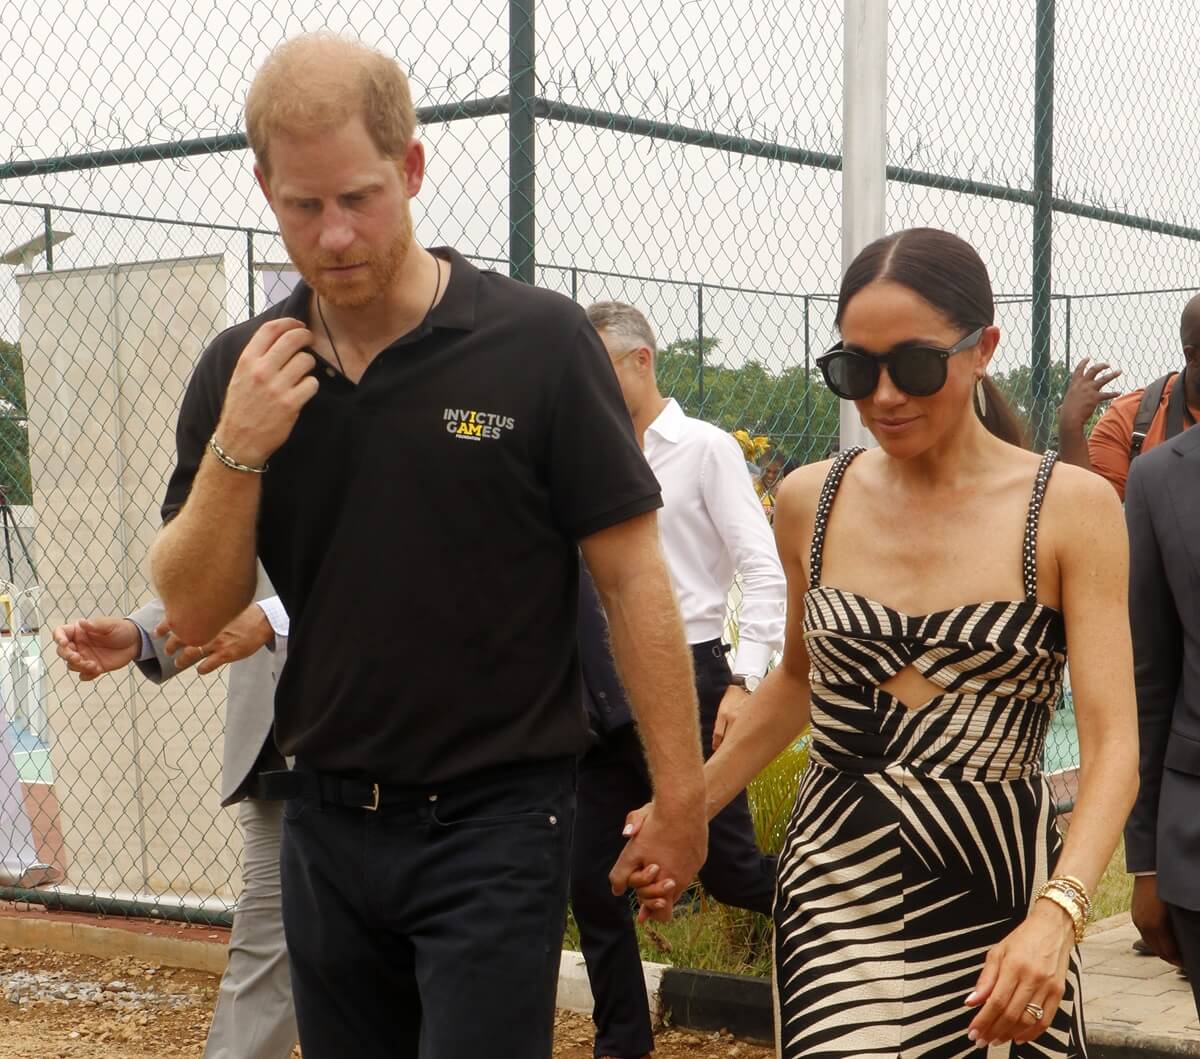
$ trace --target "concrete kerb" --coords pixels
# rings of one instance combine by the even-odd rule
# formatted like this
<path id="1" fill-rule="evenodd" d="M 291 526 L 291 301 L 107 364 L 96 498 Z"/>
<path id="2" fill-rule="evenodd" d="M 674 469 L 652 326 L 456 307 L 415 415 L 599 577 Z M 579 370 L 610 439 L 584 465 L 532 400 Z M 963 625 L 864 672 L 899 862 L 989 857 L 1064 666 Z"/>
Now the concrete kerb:
<path id="1" fill-rule="evenodd" d="M 71 953 L 108 959 L 131 956 L 146 963 L 222 974 L 227 963 L 227 947 L 225 941 L 175 938 L 137 932 L 128 929 L 57 920 L 47 915 L 31 916 L 0 916 L 0 943 L 13 948 Z"/>

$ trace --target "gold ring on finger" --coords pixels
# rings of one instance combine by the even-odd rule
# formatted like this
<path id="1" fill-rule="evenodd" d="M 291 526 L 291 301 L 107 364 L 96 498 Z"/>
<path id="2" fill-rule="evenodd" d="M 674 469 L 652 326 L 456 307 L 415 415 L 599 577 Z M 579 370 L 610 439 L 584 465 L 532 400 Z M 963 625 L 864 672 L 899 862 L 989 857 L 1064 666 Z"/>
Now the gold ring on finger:
<path id="1" fill-rule="evenodd" d="M 1031 1017 L 1033 1021 L 1040 1021 L 1044 1016 L 1044 1008 L 1037 1004 L 1031 1002 L 1025 1005 L 1024 1011 Z"/>

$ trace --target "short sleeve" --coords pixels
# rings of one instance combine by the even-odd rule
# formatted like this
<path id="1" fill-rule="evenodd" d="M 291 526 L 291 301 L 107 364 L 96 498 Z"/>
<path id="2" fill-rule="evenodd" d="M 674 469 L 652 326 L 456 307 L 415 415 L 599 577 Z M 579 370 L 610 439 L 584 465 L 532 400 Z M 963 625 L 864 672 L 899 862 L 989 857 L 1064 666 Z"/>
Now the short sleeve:
<path id="1" fill-rule="evenodd" d="M 1088 440 L 1088 454 L 1093 470 L 1111 483 L 1123 501 L 1126 481 L 1129 470 L 1133 419 L 1142 394 L 1140 390 L 1115 399 L 1095 424 Z"/>
<path id="2" fill-rule="evenodd" d="M 638 442 L 609 357 L 591 323 L 582 317 L 567 352 L 567 363 L 555 395 L 550 424 L 548 462 L 552 501 L 559 523 L 576 540 L 662 506 L 659 483 L 647 463 Z"/>
<path id="3" fill-rule="evenodd" d="M 189 495 L 207 444 L 215 429 L 220 416 L 225 388 L 216 377 L 220 362 L 211 347 L 201 358 L 190 380 L 183 399 L 176 427 L 176 463 L 168 483 L 161 511 L 163 523 L 168 522 L 181 510 Z"/>

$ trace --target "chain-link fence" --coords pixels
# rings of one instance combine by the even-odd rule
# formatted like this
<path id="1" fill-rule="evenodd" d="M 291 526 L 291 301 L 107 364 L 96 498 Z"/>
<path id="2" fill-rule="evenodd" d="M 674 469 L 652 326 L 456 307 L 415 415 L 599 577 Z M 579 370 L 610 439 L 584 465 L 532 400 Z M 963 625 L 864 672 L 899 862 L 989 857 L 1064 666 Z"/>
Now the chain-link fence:
<path id="1" fill-rule="evenodd" d="M 419 4 L 218 3 L 135 0 L 94 4 L 0 1 L 0 252 L 0 508 L 6 547 L 0 570 L 0 685 L 9 724 L 0 731 L 0 796 L 7 882 L 108 902 L 105 907 L 224 919 L 236 893 L 238 842 L 231 815 L 217 812 L 224 681 L 187 674 L 159 689 L 130 672 L 81 686 L 54 656 L 49 629 L 76 616 L 129 613 L 150 595 L 144 560 L 172 459 L 174 413 L 195 357 L 216 331 L 267 306 L 290 271 L 273 219 L 254 183 L 241 132 L 241 107 L 251 74 L 273 44 L 301 30 L 328 27 L 394 54 L 411 73 L 430 163 L 417 211 L 418 235 L 586 302 L 615 297 L 643 307 L 659 334 L 662 383 L 693 414 L 770 439 L 773 470 L 823 457 L 838 443 L 838 409 L 814 365 L 831 340 L 840 263 L 843 0 L 661 0 L 582 5 L 560 0 L 426 0 Z M 893 0 L 890 6 L 887 220 L 890 230 L 923 223 L 956 230 L 978 247 L 994 274 L 1003 337 L 995 374 L 1044 446 L 1051 443 L 1067 371 L 1083 356 L 1113 359 L 1131 389 L 1180 364 L 1178 313 L 1196 286 L 1200 242 L 1186 81 L 1200 28 L 1185 0 L 1145 0 L 1099 11 L 1088 0 Z M 1077 753 L 1070 710 L 1057 716 L 1046 761 L 1067 800 Z"/>

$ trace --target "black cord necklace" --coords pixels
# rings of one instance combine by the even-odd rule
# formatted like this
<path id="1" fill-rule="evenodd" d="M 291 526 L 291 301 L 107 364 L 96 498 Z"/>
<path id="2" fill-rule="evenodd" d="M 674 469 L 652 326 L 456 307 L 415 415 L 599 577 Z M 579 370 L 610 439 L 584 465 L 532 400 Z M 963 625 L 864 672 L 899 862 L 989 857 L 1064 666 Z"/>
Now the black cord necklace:
<path id="1" fill-rule="evenodd" d="M 319 317 L 341 374 L 346 375 L 340 356 L 322 309 L 320 296 L 318 294 L 316 302 Z M 429 306 L 418 327 L 426 322 L 436 303 L 440 290 L 442 273 L 440 259 L 434 255 L 435 266 L 437 271 L 434 293 Z"/>

